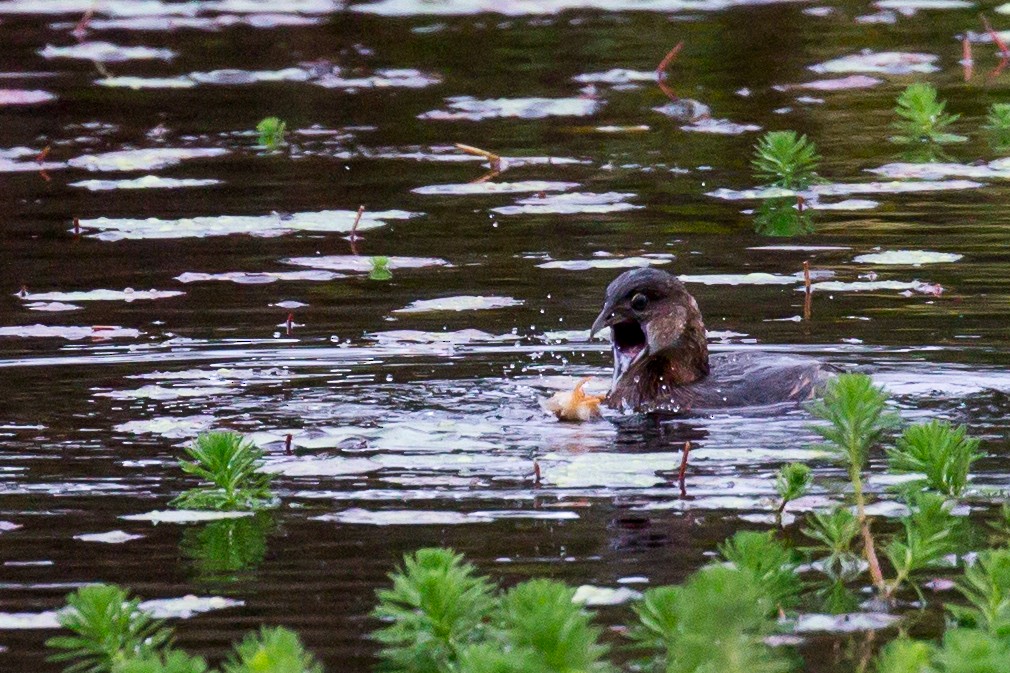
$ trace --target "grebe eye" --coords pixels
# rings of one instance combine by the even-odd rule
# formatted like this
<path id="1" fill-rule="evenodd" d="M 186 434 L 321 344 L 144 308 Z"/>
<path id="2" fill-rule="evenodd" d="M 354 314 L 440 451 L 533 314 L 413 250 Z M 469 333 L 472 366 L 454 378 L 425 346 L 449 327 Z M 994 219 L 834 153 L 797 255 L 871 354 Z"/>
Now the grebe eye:
<path id="1" fill-rule="evenodd" d="M 636 311 L 641 311 L 647 306 L 648 302 L 648 298 L 643 294 L 639 293 L 634 295 L 630 303 L 631 307 Z"/>

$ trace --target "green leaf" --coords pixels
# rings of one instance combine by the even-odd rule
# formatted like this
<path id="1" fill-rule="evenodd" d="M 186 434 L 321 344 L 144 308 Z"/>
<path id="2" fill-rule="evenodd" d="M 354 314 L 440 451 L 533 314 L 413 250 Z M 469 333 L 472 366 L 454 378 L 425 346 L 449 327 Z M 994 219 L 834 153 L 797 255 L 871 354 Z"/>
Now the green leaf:
<path id="1" fill-rule="evenodd" d="M 62 627 L 73 632 L 73 636 L 59 636 L 48 639 L 46 646 L 59 651 L 48 658 L 52 661 L 72 661 L 64 670 L 68 673 L 110 673 L 116 664 L 135 658 L 155 655 L 170 644 L 173 632 L 139 608 L 139 599 L 129 599 L 127 592 L 119 586 L 106 584 L 92 584 L 79 589 L 67 597 L 67 609 L 60 612 L 58 619 Z"/>
<path id="2" fill-rule="evenodd" d="M 296 633 L 281 627 L 262 627 L 260 631 L 247 634 L 241 643 L 235 646 L 234 651 L 222 668 L 224 673 L 323 673 L 323 669 L 311 653 L 307 652 Z"/>
<path id="3" fill-rule="evenodd" d="M 784 608 L 792 608 L 797 604 L 802 587 L 802 582 L 796 570 L 798 564 L 795 553 L 781 542 L 775 539 L 773 532 L 760 533 L 749 531 L 739 531 L 718 547 L 720 554 L 736 568 L 750 574 L 755 585 L 765 592 L 773 606 Z"/>
<path id="4" fill-rule="evenodd" d="M 771 180 L 774 185 L 788 189 L 801 188 L 806 187 L 817 178 L 815 171 L 820 159 L 813 143 L 808 140 L 806 136 L 798 136 L 795 131 L 775 131 L 766 133 L 755 146 L 752 164 L 759 178 Z"/>
<path id="5" fill-rule="evenodd" d="M 382 256 L 376 256 L 371 258 L 372 267 L 369 273 L 369 279 L 373 280 L 384 281 L 392 279 L 393 275 L 388 266 L 389 262 L 388 257 Z"/>
<path id="6" fill-rule="evenodd" d="M 984 551 L 980 554 L 975 564 L 966 568 L 964 575 L 958 583 L 958 589 L 971 606 L 947 605 L 959 623 L 983 629 L 1002 638 L 1010 638 L 1010 550 L 1006 549 Z"/>
<path id="7" fill-rule="evenodd" d="M 887 408 L 888 394 L 880 387 L 874 386 L 869 376 L 858 373 L 844 373 L 828 381 L 823 397 L 810 403 L 809 410 L 816 417 L 828 423 L 823 425 L 814 425 L 812 429 L 825 439 L 827 443 L 823 447 L 847 467 L 851 475 L 861 472 L 867 461 L 870 449 L 879 443 L 887 431 L 899 423 L 899 416 Z"/>
<path id="8" fill-rule="evenodd" d="M 1005 638 L 998 638 L 987 632 L 968 629 L 951 629 L 944 634 L 942 646 L 935 655 L 934 660 L 938 670 L 944 673 L 1006 673 L 1010 659 L 1010 642 Z"/>
<path id="9" fill-rule="evenodd" d="M 286 123 L 276 117 L 266 117 L 257 124 L 256 129 L 259 134 L 259 144 L 271 149 L 283 143 L 286 130 Z"/>
<path id="10" fill-rule="evenodd" d="M 114 666 L 113 673 L 207 673 L 208 668 L 204 659 L 200 657 L 193 657 L 179 650 L 169 650 L 162 655 L 152 654 L 139 658 L 127 660 Z"/>
<path id="11" fill-rule="evenodd" d="M 931 85 L 924 83 L 912 83 L 899 96 L 896 103 L 895 112 L 898 118 L 893 125 L 900 133 L 891 140 L 895 142 L 911 143 L 918 142 L 929 142 L 944 143 L 965 141 L 965 137 L 944 132 L 945 128 L 957 120 L 960 116 L 945 113 L 946 102 L 938 100 L 937 90 Z"/>
<path id="12" fill-rule="evenodd" d="M 211 485 L 184 492 L 170 503 L 175 508 L 225 511 L 262 509 L 275 506 L 276 501 L 269 488 L 273 475 L 261 472 L 263 452 L 251 442 L 232 432 L 210 432 L 198 436 L 196 440 L 186 451 L 192 461 L 179 460 L 179 465 L 184 472 L 201 478 Z"/>
<path id="13" fill-rule="evenodd" d="M 896 586 L 910 577 L 913 573 L 936 564 L 945 556 L 957 551 L 960 520 L 950 513 L 950 506 L 942 496 L 932 493 L 915 494 L 910 501 L 911 513 L 901 519 L 902 531 L 883 548 L 897 573 L 892 585 Z"/>
<path id="14" fill-rule="evenodd" d="M 676 587 L 663 587 L 647 590 L 635 608 L 640 622 L 629 634 L 643 648 L 657 651 L 662 656 L 664 669 L 668 673 L 775 673 L 790 670 L 790 660 L 778 649 L 768 648 L 762 638 L 773 630 L 775 624 L 769 616 L 774 613 L 775 605 L 765 590 L 755 582 L 753 572 L 718 565 L 706 567 L 692 575 L 684 585 Z"/>
<path id="15" fill-rule="evenodd" d="M 979 440 L 966 436 L 966 427 L 962 425 L 955 427 L 945 421 L 934 420 L 908 427 L 898 440 L 895 447 L 886 449 L 891 472 L 919 474 L 923 476 L 922 480 L 915 482 L 916 486 L 924 485 L 933 490 L 954 498 L 961 497 L 967 484 L 969 472 L 974 461 L 982 455 L 978 450 Z"/>
<path id="16" fill-rule="evenodd" d="M 574 589 L 562 583 L 545 579 L 534 579 L 519 584 L 506 593 L 502 599 L 502 626 L 505 642 L 513 649 L 529 652 L 538 669 L 546 673 L 557 671 L 576 671 L 584 673 L 610 671 L 612 667 L 604 658 L 609 648 L 599 642 L 600 629 L 591 625 L 591 615 L 579 605 L 573 603 Z"/>
<path id="17" fill-rule="evenodd" d="M 373 632 L 372 637 L 382 645 L 379 656 L 387 670 L 417 673 L 435 673 L 449 670 L 462 647 L 483 641 L 485 633 L 485 623 L 492 611 L 493 586 L 487 578 L 477 575 L 474 566 L 463 562 L 462 556 L 448 549 L 429 548 L 419 550 L 412 555 L 405 556 L 403 569 L 391 575 L 393 588 L 377 591 L 379 602 L 372 615 L 389 624 Z"/>
<path id="18" fill-rule="evenodd" d="M 813 480 L 813 475 L 810 467 L 801 463 L 791 463 L 781 467 L 776 477 L 775 486 L 776 490 L 784 504 L 801 497 L 806 494 Z"/>
<path id="19" fill-rule="evenodd" d="M 878 656 L 876 669 L 877 673 L 934 673 L 930 664 L 934 649 L 929 643 L 900 638 L 886 645 Z"/>

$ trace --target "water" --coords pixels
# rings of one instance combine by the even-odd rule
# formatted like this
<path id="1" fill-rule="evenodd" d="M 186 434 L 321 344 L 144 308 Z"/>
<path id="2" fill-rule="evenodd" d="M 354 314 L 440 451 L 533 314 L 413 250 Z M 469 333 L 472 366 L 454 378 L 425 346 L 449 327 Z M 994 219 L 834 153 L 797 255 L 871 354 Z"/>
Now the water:
<path id="1" fill-rule="evenodd" d="M 146 599 L 219 596 L 238 601 L 177 622 L 182 645 L 216 659 L 247 629 L 262 623 L 293 626 L 332 669 L 367 670 L 374 650 L 366 638 L 375 589 L 402 554 L 424 545 L 452 545 L 506 583 L 542 574 L 606 588 L 643 575 L 653 585 L 682 580 L 736 529 L 767 527 L 773 472 L 785 461 L 808 460 L 822 485 L 796 511 L 826 502 L 839 471 L 812 449 L 803 411 L 560 425 L 544 414 L 538 402 L 586 375 L 609 379 L 608 345 L 586 340 L 607 283 L 624 267 L 648 262 L 687 276 L 718 350 L 784 350 L 866 368 L 894 392 L 907 419 L 941 416 L 966 423 L 985 440 L 976 483 L 1001 487 L 1007 483 L 1005 329 L 1010 307 L 1006 256 L 1006 184 L 1000 170 L 952 169 L 922 192 L 899 185 L 816 188 L 810 234 L 780 239 L 759 234 L 749 213 L 759 201 L 718 199 L 709 192 L 755 188 L 747 160 L 758 133 L 705 133 L 655 110 L 669 101 L 648 78 L 663 54 L 683 40 L 667 84 L 728 123 L 809 133 L 825 159 L 820 171 L 833 185 L 893 180 L 867 170 L 906 159 L 887 139 L 894 96 L 917 77 L 937 84 L 971 141 L 946 148 L 954 164 L 1000 160 L 978 129 L 989 103 L 1008 100 L 991 45 L 975 44 L 975 71 L 965 83 L 958 34 L 979 30 L 975 7 L 890 15 L 894 23 L 856 23 L 877 9 L 853 2 L 728 7 L 720 3 L 649 3 L 645 12 L 493 2 L 503 13 L 466 15 L 479 4 L 457 0 L 455 15 L 424 15 L 407 2 L 385 3 L 389 16 L 307 3 L 206 3 L 199 14 L 156 2 L 100 4 L 83 41 L 155 49 L 154 58 L 114 62 L 123 50 L 88 47 L 87 58 L 43 58 L 42 49 L 77 45 L 72 30 L 90 3 L 0 2 L 4 89 L 31 91 L 37 103 L 0 105 L 0 165 L 6 206 L 0 214 L 0 366 L 5 386 L 0 416 L 0 581 L 0 669 L 50 671 L 42 646 L 64 594 L 87 581 L 121 582 Z M 213 427 L 241 430 L 267 449 L 284 507 L 252 518 L 184 524 L 122 518 L 159 510 L 190 483 L 174 462 L 195 431 Z M 810 70 L 863 49 L 934 55 L 897 61 L 925 74 L 856 73 L 841 91 L 791 86 L 854 74 Z M 845 636 L 834 651 L 815 634 L 805 652 L 812 672 L 851 670 Z M 268 115 L 288 122 L 287 145 L 274 152 L 258 146 L 254 126 Z M 489 166 L 452 148 L 459 141 L 509 157 L 507 171 L 475 186 Z M 803 320 L 802 262 L 809 259 L 816 284 L 811 320 Z M 686 439 L 694 446 L 684 500 L 676 476 Z M 390 281 L 369 280 L 375 255 L 389 256 Z M 75 538 L 117 531 L 138 537 L 115 543 Z M 361 204 L 367 206 L 354 244 L 346 238 Z M 871 489 L 887 483 L 875 456 Z M 604 621 L 621 621 L 621 608 L 605 608 Z M 301 455 L 283 455 L 287 433 Z M 534 487 L 533 460 L 540 464 L 544 483 Z"/>

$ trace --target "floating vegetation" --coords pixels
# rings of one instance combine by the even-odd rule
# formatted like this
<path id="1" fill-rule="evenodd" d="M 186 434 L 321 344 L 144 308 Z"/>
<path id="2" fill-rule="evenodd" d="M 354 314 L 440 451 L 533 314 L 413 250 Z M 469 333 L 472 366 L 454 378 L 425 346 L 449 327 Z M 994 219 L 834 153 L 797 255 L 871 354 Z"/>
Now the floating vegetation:
<path id="1" fill-rule="evenodd" d="M 284 139 L 286 131 L 286 122 L 283 121 L 276 117 L 266 117 L 257 124 L 256 129 L 259 135 L 259 144 L 271 150 L 284 143 Z"/>
<path id="2" fill-rule="evenodd" d="M 752 165 L 759 178 L 771 180 L 773 186 L 785 189 L 801 189 L 808 186 L 817 179 L 816 169 L 820 159 L 813 143 L 809 141 L 805 135 L 798 135 L 793 131 L 775 131 L 766 133 L 755 146 Z"/>
<path id="3" fill-rule="evenodd" d="M 372 267 L 368 274 L 369 280 L 384 281 L 391 280 L 393 275 L 389 267 L 389 258 L 384 256 L 375 256 L 370 258 Z"/>
<path id="4" fill-rule="evenodd" d="M 261 472 L 263 452 L 251 442 L 244 439 L 236 433 L 215 431 L 202 434 L 185 450 L 191 461 L 179 460 L 180 467 L 187 473 L 201 478 L 212 485 L 188 490 L 173 500 L 171 506 L 182 509 L 226 511 L 263 509 L 275 506 L 276 500 L 269 488 L 273 474 Z"/>
<path id="5" fill-rule="evenodd" d="M 1004 151 L 1010 148 L 1010 104 L 1002 103 L 996 103 L 991 106 L 988 113 L 984 127 L 989 135 L 990 142 L 996 151 Z"/>
<path id="6" fill-rule="evenodd" d="M 895 113 L 899 118 L 893 125 L 900 135 L 890 137 L 892 142 L 901 143 L 950 143 L 967 141 L 966 137 L 946 132 L 945 129 L 958 119 L 961 115 L 945 113 L 946 102 L 938 100 L 937 90 L 930 84 L 918 82 L 910 85 L 900 94 L 896 102 Z"/>

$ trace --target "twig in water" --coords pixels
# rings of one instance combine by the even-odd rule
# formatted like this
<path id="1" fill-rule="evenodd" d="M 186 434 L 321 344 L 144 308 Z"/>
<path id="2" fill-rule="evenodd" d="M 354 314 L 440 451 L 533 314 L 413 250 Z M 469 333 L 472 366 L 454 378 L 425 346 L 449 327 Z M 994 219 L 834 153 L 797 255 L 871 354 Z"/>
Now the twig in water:
<path id="1" fill-rule="evenodd" d="M 27 297 L 28 293 L 28 289 L 26 284 L 22 284 L 22 285 L 18 293 L 19 298 L 23 298 Z"/>
<path id="2" fill-rule="evenodd" d="M 79 41 L 83 41 L 86 35 L 87 29 L 94 14 L 94 9 L 93 7 L 86 10 L 86 11 L 75 27 L 72 31 L 72 35 Z"/>
<path id="3" fill-rule="evenodd" d="M 979 16 L 986 31 L 996 45 L 1000 52 L 1001 56 L 1004 60 L 1010 59 L 1010 49 L 1000 36 L 992 27 L 987 18 L 982 13 Z"/>
<path id="4" fill-rule="evenodd" d="M 666 71 L 670 64 L 674 61 L 685 44 L 682 40 L 668 52 L 660 62 L 656 69 L 657 84 L 663 93 L 672 101 L 676 101 L 680 99 L 671 88 L 665 83 Z"/>
<path id="5" fill-rule="evenodd" d="M 535 486 L 540 486 L 542 477 L 541 469 L 538 460 L 534 459 L 533 469 L 534 483 Z"/>
<path id="6" fill-rule="evenodd" d="M 286 332 L 287 335 L 291 335 L 294 324 L 294 319 L 293 312 L 289 313 L 285 322 Z"/>
<path id="7" fill-rule="evenodd" d="M 502 167 L 502 157 L 489 151 L 472 146 L 459 143 L 455 143 L 455 147 L 461 151 L 468 154 L 482 157 L 488 160 L 491 170 L 501 173 Z"/>
<path id="8" fill-rule="evenodd" d="M 351 229 L 349 237 L 350 245 L 352 254 L 356 256 L 359 254 L 357 249 L 356 242 L 360 237 L 357 232 L 359 224 L 365 209 L 365 205 L 360 205 Z"/>
<path id="9" fill-rule="evenodd" d="M 292 446 L 292 442 L 293 438 L 292 434 L 287 434 L 285 438 L 285 455 L 293 455 Z"/>
<path id="10" fill-rule="evenodd" d="M 47 157 L 51 150 L 51 145 L 47 145 L 43 150 L 36 155 L 35 161 L 40 164 L 44 163 Z"/>
<path id="11" fill-rule="evenodd" d="M 80 225 L 80 221 L 78 217 L 73 217 L 73 230 L 75 235 L 79 236 L 81 232 Z"/>
<path id="12" fill-rule="evenodd" d="M 967 82 L 973 77 L 973 59 L 971 42 L 966 34 L 962 40 L 962 60 L 959 62 L 963 65 L 964 81 Z"/>
<path id="13" fill-rule="evenodd" d="M 682 459 L 678 474 L 678 481 L 681 497 L 683 498 L 687 496 L 686 487 L 686 472 L 688 464 L 688 459 L 691 446 L 690 441 L 686 441 L 682 453 Z"/>

